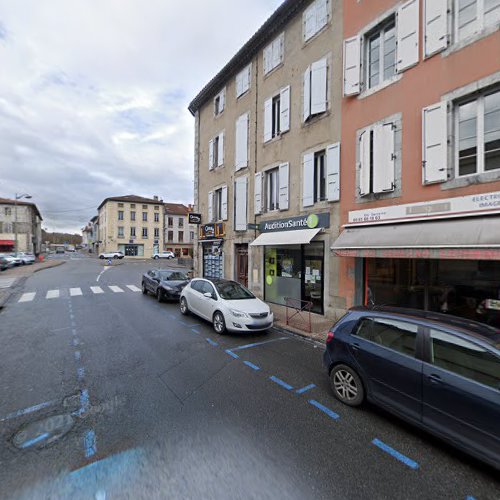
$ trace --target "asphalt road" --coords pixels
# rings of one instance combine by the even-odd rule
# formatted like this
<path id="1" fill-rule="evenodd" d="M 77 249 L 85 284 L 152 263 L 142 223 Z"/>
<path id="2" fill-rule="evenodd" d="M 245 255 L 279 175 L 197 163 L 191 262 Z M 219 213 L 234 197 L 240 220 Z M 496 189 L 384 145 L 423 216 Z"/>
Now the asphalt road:
<path id="1" fill-rule="evenodd" d="M 194 317 L 181 316 L 177 304 L 162 304 L 138 291 L 142 273 L 154 264 L 122 262 L 105 269 L 97 259 L 72 257 L 65 265 L 32 275 L 12 296 L 0 315 L 1 360 L 0 367 L 0 498 L 67 498 L 75 499 L 150 498 L 246 498 L 433 499 L 500 498 L 500 485 L 493 470 L 376 408 L 351 409 L 334 400 L 322 364 L 322 346 L 276 330 L 263 334 L 217 336 L 210 325 Z M 373 443 L 375 439 L 391 448 L 392 454 Z"/>

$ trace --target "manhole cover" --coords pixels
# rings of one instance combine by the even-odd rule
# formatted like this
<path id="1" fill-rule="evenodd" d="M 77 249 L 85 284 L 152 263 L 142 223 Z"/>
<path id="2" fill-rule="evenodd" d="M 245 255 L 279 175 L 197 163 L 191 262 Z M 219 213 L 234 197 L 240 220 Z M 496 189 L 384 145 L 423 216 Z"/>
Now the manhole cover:
<path id="1" fill-rule="evenodd" d="M 37 448 L 42 448 L 52 443 L 66 434 L 74 426 L 74 420 L 69 413 L 53 416 L 28 424 L 16 433 L 13 439 L 14 446 L 20 449 Z"/>

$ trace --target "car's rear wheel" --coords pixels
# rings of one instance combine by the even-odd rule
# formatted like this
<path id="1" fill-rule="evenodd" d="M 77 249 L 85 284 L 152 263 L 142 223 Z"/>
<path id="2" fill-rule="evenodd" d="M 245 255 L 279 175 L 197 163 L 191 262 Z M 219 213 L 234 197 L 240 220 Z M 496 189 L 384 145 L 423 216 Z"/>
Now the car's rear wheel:
<path id="1" fill-rule="evenodd" d="M 105 258 L 102 254 L 101 256 L 100 254 L 99 259 L 104 259 Z"/>
<path id="2" fill-rule="evenodd" d="M 213 325 L 214 329 L 219 335 L 223 335 L 226 331 L 226 327 L 224 318 L 223 314 L 219 311 L 218 311 L 214 314 L 213 319 Z"/>
<path id="3" fill-rule="evenodd" d="M 350 406 L 358 406 L 363 403 L 365 396 L 364 388 L 361 380 L 357 373 L 353 369 L 346 365 L 340 364 L 333 368 L 330 375 L 330 381 L 335 396 L 343 403 Z"/>
<path id="4" fill-rule="evenodd" d="M 157 255 L 155 256 L 154 257 L 155 260 L 159 259 L 159 256 Z"/>
<path id="5" fill-rule="evenodd" d="M 147 295 L 148 292 L 147 289 L 146 285 L 143 281 L 142 283 L 142 293 L 145 295 Z"/>
<path id="6" fill-rule="evenodd" d="M 182 297 L 180 301 L 180 310 L 183 315 L 187 315 L 189 314 L 189 310 L 186 298 L 184 297 Z"/>
<path id="7" fill-rule="evenodd" d="M 115 255 L 114 254 L 113 259 L 117 259 L 118 257 L 119 256 Z"/>
<path id="8" fill-rule="evenodd" d="M 159 289 L 158 287 L 156 295 L 157 296 L 157 300 L 159 303 L 163 302 L 164 298 L 164 294 L 160 287 Z"/>

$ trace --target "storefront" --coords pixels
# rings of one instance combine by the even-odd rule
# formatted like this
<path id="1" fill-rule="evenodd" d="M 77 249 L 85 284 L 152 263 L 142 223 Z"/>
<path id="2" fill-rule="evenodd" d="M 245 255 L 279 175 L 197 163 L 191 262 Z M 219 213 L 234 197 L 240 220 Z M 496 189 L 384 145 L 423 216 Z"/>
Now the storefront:
<path id="1" fill-rule="evenodd" d="M 128 243 L 130 244 L 119 244 L 118 247 L 118 251 L 122 252 L 125 256 L 144 256 L 144 245 L 142 244 L 135 244 L 132 242 Z"/>
<path id="2" fill-rule="evenodd" d="M 324 315 L 325 289 L 325 264 L 324 260 L 325 250 L 325 243 L 321 238 L 321 231 L 330 226 L 330 218 L 329 213 L 316 214 L 262 222 L 259 226 L 260 234 L 249 246 L 264 246 L 264 260 L 263 264 L 264 280 L 264 300 L 271 303 L 285 305 L 288 298 L 295 299 L 296 303 L 311 303 L 313 312 Z"/>
<path id="3" fill-rule="evenodd" d="M 200 225 L 200 237 L 199 242 L 202 246 L 203 266 L 203 277 L 208 278 L 224 278 L 224 255 L 223 248 L 225 232 L 225 228 L 224 223 L 212 223 Z"/>

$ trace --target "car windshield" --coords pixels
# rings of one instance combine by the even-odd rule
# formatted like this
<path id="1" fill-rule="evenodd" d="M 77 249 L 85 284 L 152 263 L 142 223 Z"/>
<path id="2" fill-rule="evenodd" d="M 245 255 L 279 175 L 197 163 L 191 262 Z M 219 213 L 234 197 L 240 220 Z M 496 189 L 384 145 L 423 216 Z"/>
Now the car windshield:
<path id="1" fill-rule="evenodd" d="M 159 273 L 161 280 L 166 281 L 183 281 L 188 279 L 187 275 L 185 273 L 178 271 L 162 271 Z"/>
<path id="2" fill-rule="evenodd" d="M 256 297 L 248 290 L 237 282 L 229 281 L 223 281 L 214 283 L 219 294 L 223 299 L 230 300 L 252 299 Z"/>

